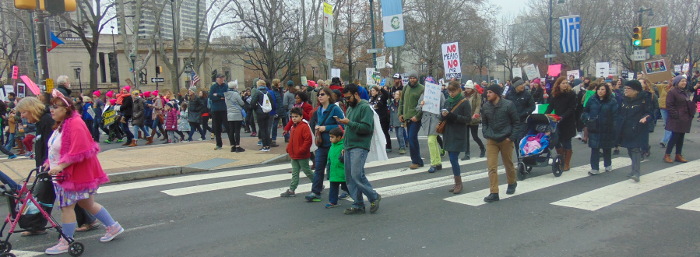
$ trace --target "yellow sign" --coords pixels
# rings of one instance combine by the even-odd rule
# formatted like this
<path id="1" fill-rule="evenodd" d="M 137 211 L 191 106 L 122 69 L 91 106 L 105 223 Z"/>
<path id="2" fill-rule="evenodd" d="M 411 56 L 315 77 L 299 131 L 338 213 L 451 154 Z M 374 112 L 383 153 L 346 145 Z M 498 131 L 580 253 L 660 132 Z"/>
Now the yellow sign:
<path id="1" fill-rule="evenodd" d="M 50 93 L 53 89 L 54 87 L 54 83 L 53 79 L 49 78 L 47 78 L 46 81 L 46 92 Z"/>
<path id="2" fill-rule="evenodd" d="M 117 117 L 116 112 L 117 111 L 112 110 L 108 110 L 104 112 L 102 116 L 103 116 L 103 122 L 104 126 L 108 126 L 114 123 Z"/>
<path id="3" fill-rule="evenodd" d="M 324 5 L 324 13 L 329 15 L 333 15 L 333 6 L 330 4 L 325 2 L 323 3 Z"/>

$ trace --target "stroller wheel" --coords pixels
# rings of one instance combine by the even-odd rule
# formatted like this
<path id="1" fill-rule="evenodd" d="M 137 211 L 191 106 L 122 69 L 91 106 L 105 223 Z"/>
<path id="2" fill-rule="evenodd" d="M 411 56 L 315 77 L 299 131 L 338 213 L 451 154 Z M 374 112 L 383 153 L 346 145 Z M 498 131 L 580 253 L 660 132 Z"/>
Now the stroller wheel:
<path id="1" fill-rule="evenodd" d="M 0 254 L 0 257 L 15 257 L 17 256 L 13 254 L 8 252 L 3 252 L 5 253 Z"/>
<path id="2" fill-rule="evenodd" d="M 11 243 L 10 243 L 6 241 L 0 241 L 0 252 L 5 253 L 9 253 L 11 251 L 12 247 Z"/>
<path id="3" fill-rule="evenodd" d="M 552 172 L 555 177 L 557 177 L 561 176 L 563 169 L 563 164 L 562 157 L 561 155 L 557 155 L 553 161 L 552 164 Z"/>
<path id="4" fill-rule="evenodd" d="M 529 174 L 531 171 L 533 167 L 531 166 L 527 166 L 526 169 L 527 173 Z"/>
<path id="5" fill-rule="evenodd" d="M 527 173 L 526 168 L 523 162 L 518 162 L 517 167 L 517 176 L 520 181 L 525 180 L 527 177 Z"/>
<path id="6" fill-rule="evenodd" d="M 84 246 L 82 243 L 73 241 L 74 242 L 69 245 L 69 254 L 72 256 L 81 256 L 84 251 Z"/>

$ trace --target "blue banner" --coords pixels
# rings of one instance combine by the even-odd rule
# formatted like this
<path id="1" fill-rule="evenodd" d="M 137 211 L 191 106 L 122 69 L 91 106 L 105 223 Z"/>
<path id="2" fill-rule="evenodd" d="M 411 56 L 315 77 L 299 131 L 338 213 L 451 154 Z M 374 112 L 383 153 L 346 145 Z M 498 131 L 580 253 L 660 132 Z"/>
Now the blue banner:
<path id="1" fill-rule="evenodd" d="M 403 15 L 402 0 L 381 0 L 382 12 L 382 16 L 384 36 L 385 47 L 397 47 L 405 45 L 405 35 L 403 19 Z"/>

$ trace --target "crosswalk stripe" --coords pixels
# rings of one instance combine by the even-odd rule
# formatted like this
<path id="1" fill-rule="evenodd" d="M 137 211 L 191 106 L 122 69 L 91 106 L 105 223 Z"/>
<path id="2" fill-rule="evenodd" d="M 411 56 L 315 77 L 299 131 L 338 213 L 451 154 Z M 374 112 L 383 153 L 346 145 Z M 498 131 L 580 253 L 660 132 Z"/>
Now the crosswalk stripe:
<path id="1" fill-rule="evenodd" d="M 278 181 L 287 180 L 291 178 L 290 174 L 285 173 L 285 174 L 272 175 L 268 176 L 221 182 L 173 189 L 161 191 L 162 192 L 172 196 L 181 196 L 191 194 L 200 193 L 232 188 Z M 388 160 L 379 162 L 379 161 L 366 164 L 366 167 L 372 168 L 387 165 L 405 162 L 411 159 L 408 157 L 400 157 L 396 158 L 392 158 Z M 277 191 L 279 195 L 280 191 Z"/>
<path id="2" fill-rule="evenodd" d="M 640 177 L 640 182 L 637 183 L 627 180 L 613 184 L 594 190 L 551 203 L 555 205 L 575 208 L 584 210 L 595 211 L 621 201 L 650 191 L 700 174 L 700 170 L 695 165 L 700 164 L 700 160 L 674 166 L 647 174 Z"/>
<path id="3" fill-rule="evenodd" d="M 248 168 L 244 169 L 210 173 L 206 174 L 199 174 L 166 178 L 128 183 L 100 187 L 98 191 L 100 193 L 108 193 L 136 189 L 165 185 L 213 179 L 217 179 L 229 177 L 254 174 L 272 171 L 285 170 L 291 169 L 291 164 L 288 163 L 269 166 Z M 372 162 L 367 164 L 367 167 L 376 167 L 385 165 L 401 163 L 410 161 L 410 157 L 397 157 L 381 162 Z"/>
<path id="4" fill-rule="evenodd" d="M 560 177 L 555 177 L 551 174 L 542 175 L 535 177 L 529 178 L 523 181 L 519 181 L 516 193 L 512 195 L 504 194 L 507 188 L 507 184 L 499 185 L 499 197 L 501 200 L 531 192 L 560 184 L 583 178 L 588 177 L 587 171 L 590 170 L 590 165 L 584 165 L 575 167 L 563 173 Z M 464 204 L 472 206 L 479 206 L 486 203 L 482 199 L 490 193 L 490 188 L 445 198 L 445 200 L 456 203 Z M 628 158 L 617 158 L 613 160 L 613 167 L 617 169 L 631 165 L 631 160 Z"/>
<path id="5" fill-rule="evenodd" d="M 39 256 L 43 256 L 44 254 L 44 252 L 25 251 L 19 250 L 12 250 L 11 252 L 17 256 L 20 257 L 26 257 Z"/>
<path id="6" fill-rule="evenodd" d="M 700 211 L 700 198 L 699 198 L 692 201 L 686 203 L 677 207 L 679 209 L 694 211 Z"/>
<path id="7" fill-rule="evenodd" d="M 404 176 L 426 172 L 426 168 L 413 170 L 409 170 L 406 168 L 397 169 L 388 171 L 372 173 L 367 174 L 366 176 L 370 182 L 379 180 Z M 275 198 L 280 196 L 280 193 L 284 191 L 290 187 L 281 187 L 272 189 L 254 192 L 246 193 L 249 195 L 266 199 L 270 199 Z M 306 183 L 298 185 L 296 192 L 297 194 L 310 192 L 310 183 Z M 475 159 L 464 161 L 460 161 L 460 165 L 466 165 L 485 161 L 485 158 L 475 158 Z M 445 165 L 443 165 L 443 170 L 452 168 L 449 162 Z M 324 179 L 324 184 L 327 189 L 330 183 Z M 305 175 L 301 174 L 300 179 Z"/>

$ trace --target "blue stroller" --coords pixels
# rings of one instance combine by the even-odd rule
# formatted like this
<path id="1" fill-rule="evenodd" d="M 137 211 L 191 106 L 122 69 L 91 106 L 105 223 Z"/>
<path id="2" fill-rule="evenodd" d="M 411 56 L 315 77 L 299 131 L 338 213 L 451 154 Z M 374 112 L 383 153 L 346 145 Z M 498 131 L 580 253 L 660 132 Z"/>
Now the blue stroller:
<path id="1" fill-rule="evenodd" d="M 559 121 L 555 117 L 543 114 L 531 114 L 526 118 L 527 128 L 527 135 L 520 140 L 519 145 L 519 153 L 517 167 L 517 175 L 519 180 L 525 180 L 531 172 L 533 167 L 545 167 L 550 165 L 551 159 L 552 172 L 556 178 L 562 174 L 563 166 L 563 156 L 556 154 L 553 150 L 558 141 L 558 135 L 557 126 Z"/>

